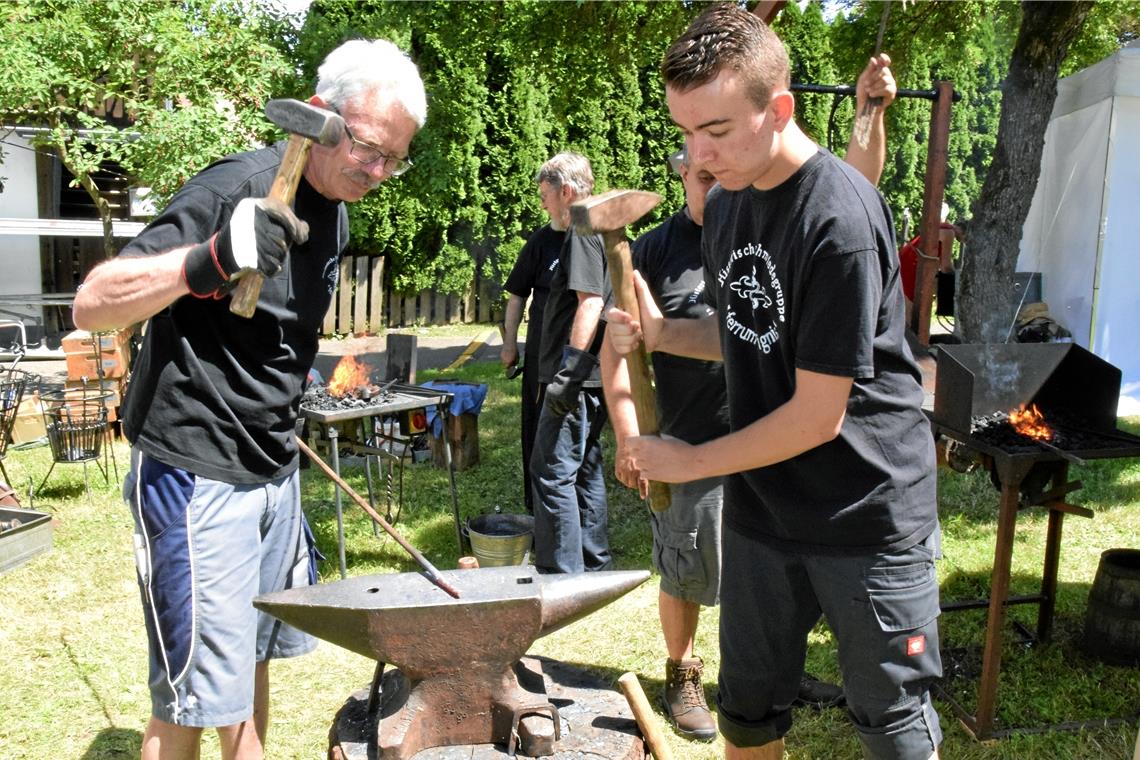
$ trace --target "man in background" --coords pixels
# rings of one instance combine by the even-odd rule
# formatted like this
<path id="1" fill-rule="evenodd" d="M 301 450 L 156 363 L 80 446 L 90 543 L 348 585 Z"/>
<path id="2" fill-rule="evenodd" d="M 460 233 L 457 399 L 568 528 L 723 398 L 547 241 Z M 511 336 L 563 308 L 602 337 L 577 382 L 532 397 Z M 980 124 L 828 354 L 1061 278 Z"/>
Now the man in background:
<path id="1" fill-rule="evenodd" d="M 527 317 L 527 330 L 522 371 L 521 411 L 521 431 L 524 499 L 527 511 L 533 514 L 533 487 L 529 464 L 533 452 L 535 435 L 544 395 L 544 386 L 539 381 L 539 356 L 545 307 L 569 221 L 569 206 L 577 199 L 573 185 L 568 184 L 552 185 L 549 180 L 543 182 L 541 170 L 536 177 L 542 207 L 549 217 L 549 222 L 533 232 L 520 252 L 504 287 L 509 294 L 504 321 L 503 345 L 500 352 L 501 362 L 508 372 L 512 372 L 520 360 L 517 341 L 518 332 L 527 298 L 531 299 Z M 552 173 L 551 180 L 560 181 L 559 177 Z"/>
<path id="2" fill-rule="evenodd" d="M 603 452 L 599 437 L 607 419 L 597 359 L 604 333 L 603 307 L 610 290 L 601 235 L 580 235 L 571 230 L 566 233 L 545 309 L 539 358 L 539 381 L 546 386 L 530 466 L 534 489 L 535 539 L 535 565 L 541 573 L 568 573 L 609 569 L 612 564 L 608 536 L 608 504 L 605 490 Z M 590 196 L 595 182 L 589 161 L 579 154 L 567 152 L 556 155 L 540 168 L 538 177 L 540 193 L 557 192 L 561 225 L 568 226 L 571 203 Z"/>

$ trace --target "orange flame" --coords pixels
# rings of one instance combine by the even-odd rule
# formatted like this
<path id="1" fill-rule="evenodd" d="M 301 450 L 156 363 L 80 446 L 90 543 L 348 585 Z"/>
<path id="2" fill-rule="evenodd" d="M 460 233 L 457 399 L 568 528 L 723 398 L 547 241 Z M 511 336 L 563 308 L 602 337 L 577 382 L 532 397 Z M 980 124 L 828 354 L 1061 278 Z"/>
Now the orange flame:
<path id="1" fill-rule="evenodd" d="M 328 385 L 328 392 L 334 396 L 341 397 L 358 387 L 369 384 L 370 376 L 372 369 L 369 365 L 357 361 L 354 357 L 346 355 L 338 363 L 334 369 Z"/>
<path id="2" fill-rule="evenodd" d="M 1009 422 L 1018 433 L 1035 440 L 1050 441 L 1053 436 L 1053 430 L 1044 422 L 1044 417 L 1034 403 L 1028 408 L 1023 404 L 1017 409 L 1009 413 Z"/>

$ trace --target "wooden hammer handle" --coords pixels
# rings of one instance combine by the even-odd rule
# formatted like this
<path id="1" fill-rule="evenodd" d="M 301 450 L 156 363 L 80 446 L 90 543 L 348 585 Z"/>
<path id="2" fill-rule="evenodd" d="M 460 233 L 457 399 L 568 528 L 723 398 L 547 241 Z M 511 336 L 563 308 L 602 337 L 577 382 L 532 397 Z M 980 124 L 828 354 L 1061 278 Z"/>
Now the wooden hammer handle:
<path id="1" fill-rule="evenodd" d="M 661 730 L 651 707 L 636 675 L 631 672 L 626 672 L 618 679 L 618 683 L 625 696 L 637 723 L 653 757 L 657 760 L 672 760 L 671 751 Z"/>
<path id="2" fill-rule="evenodd" d="M 289 138 L 283 158 L 272 185 L 269 195 L 287 205 L 291 205 L 295 196 L 296 190 L 305 167 L 313 140 L 293 133 Z M 231 297 L 230 309 L 231 313 L 247 318 L 251 317 L 256 309 L 263 283 L 265 278 L 259 270 L 254 269 L 242 275 Z"/>
<path id="3" fill-rule="evenodd" d="M 650 376 L 647 356 L 643 345 L 638 345 L 636 349 L 625 356 L 630 382 L 630 388 L 640 435 L 657 435 L 660 431 L 656 409 L 656 402 Z M 607 261 L 614 293 L 615 303 L 618 308 L 632 314 L 639 314 L 639 307 L 633 280 L 633 269 L 629 245 L 623 230 L 604 233 Z M 667 483 L 651 481 L 649 485 L 649 507 L 655 511 L 663 511 L 669 508 L 671 501 L 670 489 Z"/>

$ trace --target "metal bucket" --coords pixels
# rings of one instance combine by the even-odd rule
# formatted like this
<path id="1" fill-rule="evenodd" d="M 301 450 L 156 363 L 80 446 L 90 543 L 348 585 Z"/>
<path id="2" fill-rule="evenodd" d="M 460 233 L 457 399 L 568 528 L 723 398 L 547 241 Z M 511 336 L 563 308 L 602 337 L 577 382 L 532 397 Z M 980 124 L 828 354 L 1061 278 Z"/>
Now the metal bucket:
<path id="1" fill-rule="evenodd" d="M 510 514 L 487 514 L 468 519 L 465 529 L 469 539 L 472 551 L 479 562 L 479 567 L 499 567 L 525 564 L 533 541 L 534 519 L 532 515 Z"/>

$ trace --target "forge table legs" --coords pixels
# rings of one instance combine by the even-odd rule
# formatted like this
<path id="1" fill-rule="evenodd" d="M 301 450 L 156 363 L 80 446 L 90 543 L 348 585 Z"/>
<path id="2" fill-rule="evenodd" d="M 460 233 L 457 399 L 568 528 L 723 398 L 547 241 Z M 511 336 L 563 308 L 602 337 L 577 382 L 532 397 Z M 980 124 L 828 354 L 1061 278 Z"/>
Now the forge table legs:
<path id="1" fill-rule="evenodd" d="M 341 490 L 334 485 L 333 487 L 337 525 L 338 560 L 341 579 L 347 578 L 342 498 Z M 337 476 L 341 477 L 339 458 L 338 431 L 336 425 L 329 425 L 327 430 L 333 469 Z"/>
<path id="2" fill-rule="evenodd" d="M 451 398 L 450 394 L 442 394 L 437 398 L 426 400 L 422 405 L 404 407 L 408 409 L 421 409 L 434 404 L 444 426 L 444 443 L 443 447 L 444 463 L 447 470 L 451 508 L 455 525 L 457 544 L 460 557 L 466 553 L 460 518 L 452 445 L 446 434 L 450 413 L 449 409 Z M 340 489 L 334 486 L 334 499 L 337 527 L 337 549 L 339 570 L 341 579 L 347 578 L 347 570 L 345 548 L 345 534 L 342 495 Z M 329 442 L 329 463 L 337 476 L 341 477 L 339 453 L 339 432 L 335 421 L 319 422 L 324 428 Z M 367 430 L 363 426 L 361 432 L 364 436 L 361 447 L 365 453 L 366 477 L 368 486 L 369 504 L 375 504 L 375 494 L 367 458 L 370 454 L 367 447 Z M 376 417 L 382 413 L 377 410 Z"/>
<path id="3" fill-rule="evenodd" d="M 978 740 L 994 739 L 994 730 L 1006 608 L 1008 604 L 1034 601 L 1038 604 L 1037 641 L 1046 641 L 1051 633 L 1055 607 L 1060 548 L 1065 510 L 1084 515 L 1087 510 L 1069 505 L 1047 495 L 1039 503 L 1049 509 L 1049 513 L 1040 596 L 1011 600 L 1009 594 L 1013 544 L 1018 510 L 1021 505 L 1020 488 L 1026 474 L 1010 467 L 1008 472 L 1000 472 L 1001 492 L 983 654 L 976 713 L 970 716 L 954 702 L 954 706 L 968 731 Z M 1067 483 L 1068 467 L 1063 463 L 1052 476 L 1053 493 L 1062 494 L 1080 485 Z"/>
<path id="4" fill-rule="evenodd" d="M 1003 482 L 999 511 L 994 560 L 991 576 L 990 600 L 988 610 L 981 679 L 978 690 L 978 703 L 974 732 L 978 739 L 986 738 L 992 733 L 996 704 L 996 698 L 1001 658 L 1001 643 L 1005 617 L 1005 603 L 1008 596 L 1014 532 L 1019 498 L 1019 481 L 1011 485 Z"/>

